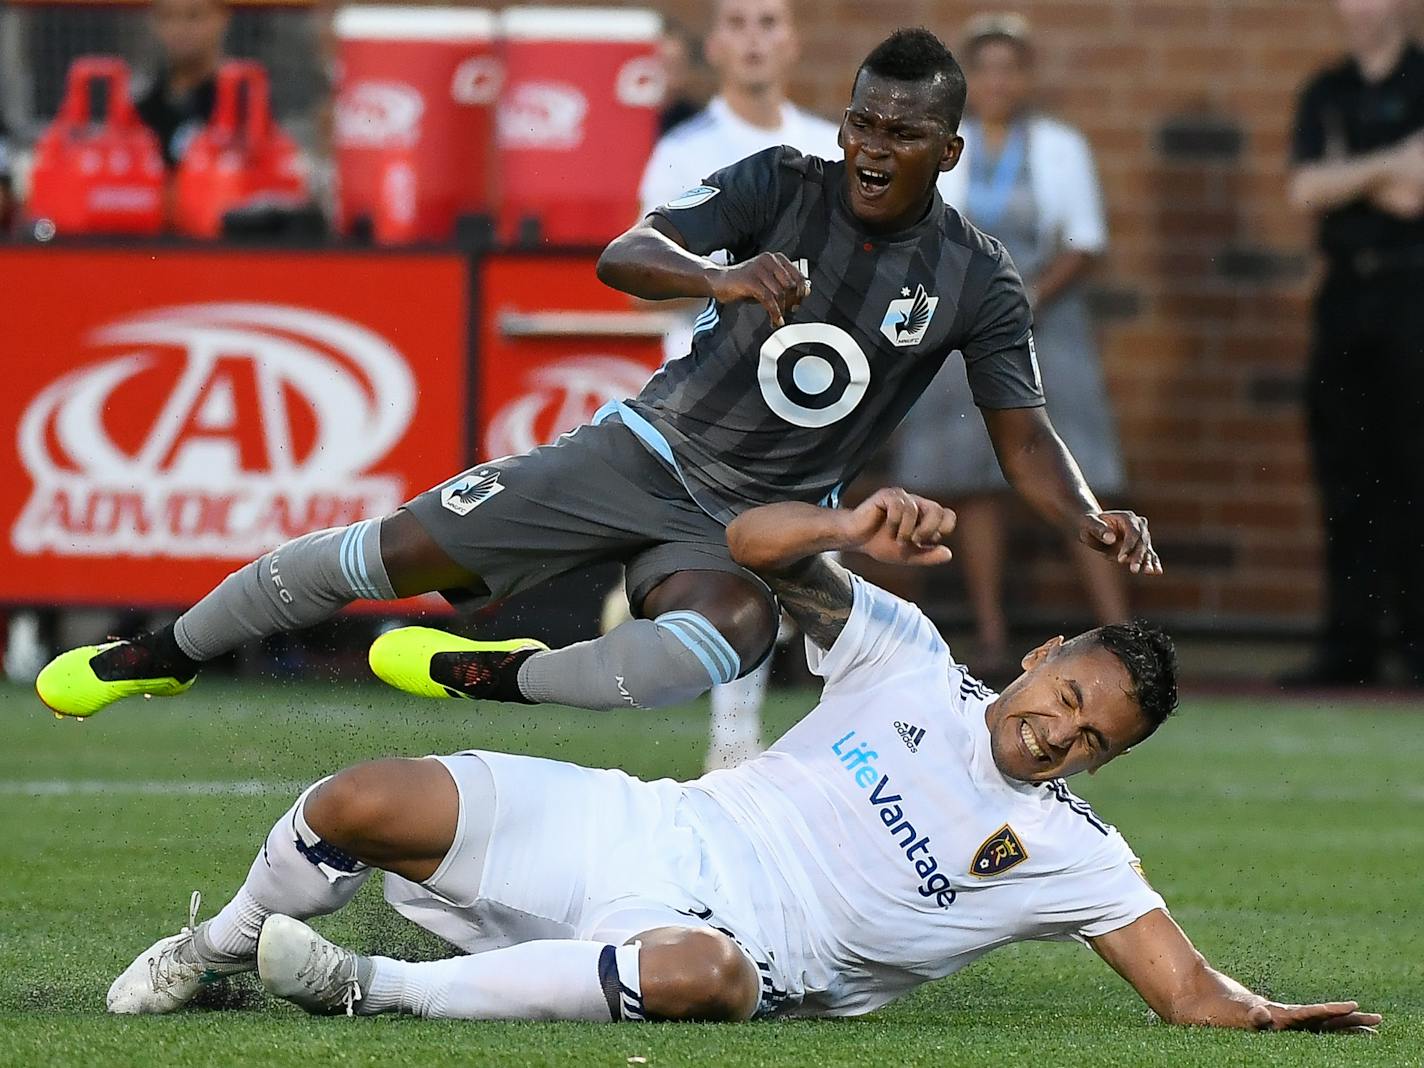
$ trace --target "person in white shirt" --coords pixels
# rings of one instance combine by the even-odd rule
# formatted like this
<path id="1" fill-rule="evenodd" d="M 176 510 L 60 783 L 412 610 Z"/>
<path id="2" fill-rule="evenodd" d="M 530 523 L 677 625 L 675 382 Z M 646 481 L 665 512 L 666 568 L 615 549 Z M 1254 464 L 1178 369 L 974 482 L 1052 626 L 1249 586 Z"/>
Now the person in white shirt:
<path id="1" fill-rule="evenodd" d="M 1381 1019 L 1348 1001 L 1295 1007 L 1257 996 L 1207 964 L 1168 914 L 1123 837 L 1066 788 L 1063 777 L 1100 767 L 1151 735 L 1176 705 L 1175 657 L 1169 638 L 1145 625 L 1118 625 L 1046 642 L 1023 658 L 1023 675 L 996 696 L 960 666 L 921 611 L 849 573 L 824 552 L 853 549 L 891 563 L 932 564 L 946 560 L 953 513 L 902 490 L 882 490 L 852 512 L 794 502 L 755 507 L 734 520 L 727 533 L 733 555 L 765 576 L 807 635 L 809 663 L 825 682 L 819 705 L 759 759 L 688 782 L 642 781 L 618 772 L 487 751 L 358 765 L 314 785 L 277 821 L 237 895 L 215 918 L 154 944 L 115 981 L 107 1003 L 112 1013 L 166 1012 L 180 1007 L 217 976 L 256 969 L 266 989 L 315 1013 L 404 1013 L 453 1019 L 736 1020 L 760 1016 L 863 1015 L 1012 941 L 1074 939 L 1090 944 L 1168 1022 L 1259 1029 L 1371 1030 Z M 468 953 L 421 964 L 361 955 L 328 942 L 301 920 L 339 910 L 376 866 L 386 871 L 385 894 L 397 911 Z"/>
<path id="2" fill-rule="evenodd" d="M 644 171 L 639 190 L 641 209 L 645 214 L 697 186 L 719 169 L 769 148 L 787 144 L 803 153 L 829 159 L 841 159 L 837 125 L 797 107 L 787 97 L 787 83 L 801 54 L 790 0 L 714 0 L 711 27 L 704 45 L 705 58 L 718 76 L 718 92 L 701 112 L 669 131 L 656 145 Z M 708 769 L 733 766 L 760 753 L 761 710 L 771 669 L 770 656 L 754 672 L 711 690 L 712 721 L 707 763 Z M 664 338 L 665 359 L 676 359 L 688 354 L 696 318 L 702 304 L 688 309 Z"/>
<path id="3" fill-rule="evenodd" d="M 996 12 L 970 20 L 962 51 L 969 87 L 969 110 L 960 130 L 966 144 L 959 165 L 939 177 L 939 193 L 978 228 L 1002 241 L 1029 290 L 1043 388 L 1055 427 L 1096 492 L 1111 499 L 1125 490 L 1125 471 L 1084 284 L 1107 248 L 1108 232 L 1091 146 L 1079 131 L 1045 113 L 1035 102 L 1035 51 L 1027 20 L 1012 13 Z M 952 503 L 959 516 L 957 546 L 977 627 L 976 664 L 991 677 L 1012 677 L 1014 659 L 1009 648 L 1003 586 L 1007 485 L 961 373 L 941 373 L 899 428 L 888 477 L 906 487 Z M 1098 623 L 1120 622 L 1130 617 L 1127 582 L 1118 569 L 1074 541 L 1065 546 L 1079 571 L 1090 609 Z"/>

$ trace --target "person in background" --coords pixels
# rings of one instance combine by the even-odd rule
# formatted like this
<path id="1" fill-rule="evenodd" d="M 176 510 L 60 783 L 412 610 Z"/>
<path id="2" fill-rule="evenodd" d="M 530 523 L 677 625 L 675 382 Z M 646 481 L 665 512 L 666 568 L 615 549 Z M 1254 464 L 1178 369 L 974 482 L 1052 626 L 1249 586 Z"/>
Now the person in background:
<path id="1" fill-rule="evenodd" d="M 700 184 L 723 166 L 784 143 L 805 153 L 833 160 L 841 158 L 837 125 L 797 107 L 787 97 L 788 82 L 801 54 L 790 0 L 713 0 L 711 25 L 704 44 L 705 56 L 717 77 L 717 92 L 702 111 L 675 127 L 658 141 L 646 166 L 638 192 L 644 214 Z M 771 669 L 770 657 L 754 673 L 712 690 L 712 719 L 708 769 L 734 766 L 761 752 L 761 710 Z M 683 310 L 679 324 L 665 337 L 665 358 L 674 359 L 688 354 L 697 314 L 705 308 L 701 303 Z M 605 611 L 605 621 L 618 618 L 617 604 Z M 612 600 L 623 596 L 620 586 Z"/>
<path id="2" fill-rule="evenodd" d="M 226 0 L 153 0 L 151 14 L 153 31 L 159 47 L 159 64 L 151 83 L 138 93 L 136 105 L 139 116 L 157 135 L 167 166 L 177 166 L 193 137 L 211 117 L 216 97 L 216 74 L 223 55 L 223 43 L 230 18 Z"/>
<path id="3" fill-rule="evenodd" d="M 970 109 L 961 131 L 966 145 L 960 165 L 940 178 L 941 196 L 977 227 L 1003 241 L 1026 284 L 1034 314 L 1034 334 L 1050 416 L 1092 486 L 1110 496 L 1123 490 L 1124 472 L 1089 313 L 1081 285 L 1108 239 L 1092 153 L 1081 133 L 1034 108 L 1033 50 L 1027 21 L 1014 13 L 977 16 L 968 26 L 964 49 Z M 1002 602 L 1004 504 L 1009 492 L 960 367 L 945 367 L 901 427 L 890 459 L 894 479 L 916 492 L 956 502 L 958 547 L 975 618 L 982 669 L 992 678 L 1009 669 L 1007 621 Z M 1129 618 L 1125 582 L 1112 563 L 1081 544 L 1069 543 L 1096 619 L 1105 625 Z"/>
<path id="4" fill-rule="evenodd" d="M 700 42 L 687 26 L 674 19 L 666 18 L 659 46 L 659 57 L 662 63 L 664 79 L 664 101 L 658 113 L 658 132 L 660 137 L 698 113 L 703 107 L 693 94 L 693 72 L 702 62 Z"/>
<path id="5" fill-rule="evenodd" d="M 1424 50 L 1409 40 L 1407 0 L 1336 0 L 1350 55 L 1314 77 L 1301 92 L 1294 128 L 1290 201 L 1318 221 L 1317 240 L 1327 268 L 1317 296 L 1306 397 L 1309 439 L 1320 496 L 1325 538 L 1326 614 L 1319 650 L 1309 668 L 1282 681 L 1294 685 L 1360 685 L 1380 682 L 1384 623 L 1393 609 L 1409 682 L 1424 686 L 1424 552 L 1416 519 L 1424 498 L 1424 290 Z"/>
<path id="6" fill-rule="evenodd" d="M 4 124 L 0 121 L 0 238 L 8 235 L 15 205 L 11 169 L 11 152 L 8 132 Z"/>

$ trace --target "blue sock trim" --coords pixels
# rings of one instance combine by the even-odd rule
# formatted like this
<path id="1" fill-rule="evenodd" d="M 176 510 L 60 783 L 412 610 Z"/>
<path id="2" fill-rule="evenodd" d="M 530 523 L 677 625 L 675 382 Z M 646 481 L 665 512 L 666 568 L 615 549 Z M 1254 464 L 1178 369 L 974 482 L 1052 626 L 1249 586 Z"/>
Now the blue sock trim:
<path id="1" fill-rule="evenodd" d="M 354 566 L 353 549 L 359 553 L 359 530 L 361 523 L 349 525 L 343 537 L 340 548 L 340 564 L 343 574 L 353 594 L 359 597 L 368 597 L 369 595 L 361 585 Z"/>
<path id="2" fill-rule="evenodd" d="M 741 664 L 739 654 L 709 621 L 698 613 L 689 611 L 673 611 L 658 618 L 684 622 L 694 627 L 720 656 L 725 663 L 729 675 L 728 682 L 740 675 Z"/>
<path id="3" fill-rule="evenodd" d="M 366 539 L 373 535 L 379 537 L 379 519 L 369 519 L 349 526 L 343 538 L 340 551 L 340 562 L 343 574 L 355 595 L 362 598 L 377 600 L 388 599 L 389 595 L 379 590 L 371 578 L 366 561 Z"/>
<path id="4" fill-rule="evenodd" d="M 697 657 L 707 671 L 713 684 L 722 684 L 734 680 L 740 672 L 740 660 L 735 651 L 706 618 L 695 612 L 680 611 L 662 614 L 653 621 L 674 636 Z"/>

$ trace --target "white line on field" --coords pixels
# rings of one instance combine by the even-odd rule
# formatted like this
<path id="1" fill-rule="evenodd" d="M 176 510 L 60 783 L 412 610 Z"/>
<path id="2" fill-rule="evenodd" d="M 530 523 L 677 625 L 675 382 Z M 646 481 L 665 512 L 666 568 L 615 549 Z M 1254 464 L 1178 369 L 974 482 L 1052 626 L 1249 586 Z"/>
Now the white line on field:
<path id="1" fill-rule="evenodd" d="M 158 780 L 136 781 L 48 779 L 25 781 L 0 781 L 0 795 L 41 797 L 47 796 L 101 795 L 186 796 L 261 796 L 271 794 L 295 794 L 308 784 L 291 781 L 240 780 L 236 781 L 166 781 Z"/>

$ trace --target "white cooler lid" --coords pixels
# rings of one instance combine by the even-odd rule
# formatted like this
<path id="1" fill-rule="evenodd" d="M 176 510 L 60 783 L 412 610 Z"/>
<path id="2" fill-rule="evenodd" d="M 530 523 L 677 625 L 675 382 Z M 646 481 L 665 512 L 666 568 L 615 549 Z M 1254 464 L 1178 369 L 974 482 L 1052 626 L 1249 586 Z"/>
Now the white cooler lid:
<path id="1" fill-rule="evenodd" d="M 656 39 L 662 32 L 662 19 L 656 12 L 646 9 L 626 8 L 518 6 L 505 9 L 499 17 L 502 34 L 508 40 L 642 42 Z"/>
<path id="2" fill-rule="evenodd" d="M 335 17 L 334 24 L 337 37 L 345 40 L 414 40 L 418 41 L 477 40 L 492 40 L 498 32 L 497 18 L 491 11 L 471 8 L 402 6 L 374 6 L 356 5 L 340 8 Z"/>

